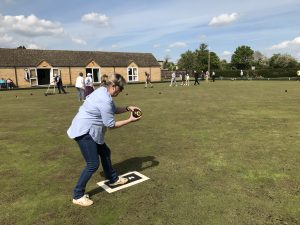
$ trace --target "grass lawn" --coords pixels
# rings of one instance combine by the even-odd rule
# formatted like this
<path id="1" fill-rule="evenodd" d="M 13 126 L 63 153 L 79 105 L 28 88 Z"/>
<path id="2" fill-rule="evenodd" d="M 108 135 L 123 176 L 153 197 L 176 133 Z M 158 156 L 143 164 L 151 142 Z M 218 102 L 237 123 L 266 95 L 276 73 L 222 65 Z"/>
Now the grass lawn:
<path id="1" fill-rule="evenodd" d="M 295 81 L 218 81 L 214 83 L 203 83 L 199 86 L 181 87 L 169 87 L 168 83 L 155 84 L 153 88 L 144 89 L 142 85 L 128 85 L 122 93 L 114 100 L 119 105 L 137 105 L 143 110 L 143 117 L 140 121 L 119 129 L 107 131 L 106 142 L 112 150 L 112 162 L 120 174 L 137 170 L 151 179 L 131 187 L 109 194 L 97 187 L 96 183 L 104 179 L 101 166 L 89 182 L 87 188 L 95 204 L 86 208 L 76 206 L 71 203 L 73 188 L 84 166 L 84 161 L 75 142 L 67 137 L 66 132 L 81 103 L 77 102 L 75 88 L 68 88 L 69 94 L 44 96 L 44 89 L 0 92 L 1 109 L 0 120 L 0 188 L 0 224 L 37 225 L 45 224 L 84 225 L 151 225 L 256 225 L 277 224 L 300 225 L 300 83 Z M 125 114 L 116 116 L 117 120 L 129 116 Z"/>

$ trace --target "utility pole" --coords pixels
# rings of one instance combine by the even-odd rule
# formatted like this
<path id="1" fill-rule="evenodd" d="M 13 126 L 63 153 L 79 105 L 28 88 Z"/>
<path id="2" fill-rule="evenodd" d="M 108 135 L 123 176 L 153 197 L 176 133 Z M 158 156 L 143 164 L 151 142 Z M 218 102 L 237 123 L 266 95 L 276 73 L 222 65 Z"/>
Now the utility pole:
<path id="1" fill-rule="evenodd" d="M 210 76 L 210 48 L 208 45 L 208 72 Z"/>

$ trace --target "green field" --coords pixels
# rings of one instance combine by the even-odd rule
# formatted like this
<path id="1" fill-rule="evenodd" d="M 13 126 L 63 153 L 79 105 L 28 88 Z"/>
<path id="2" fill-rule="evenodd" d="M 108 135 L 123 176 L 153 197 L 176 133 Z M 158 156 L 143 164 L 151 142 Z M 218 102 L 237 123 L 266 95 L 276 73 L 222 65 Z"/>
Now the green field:
<path id="1" fill-rule="evenodd" d="M 87 187 L 95 205 L 85 208 L 71 204 L 73 188 L 84 166 L 84 161 L 75 142 L 67 137 L 66 132 L 80 104 L 77 100 L 74 88 L 69 88 L 67 95 L 58 95 L 44 96 L 45 89 L 9 91 L 0 91 L 1 110 L 0 119 L 0 174 L 1 200 L 0 224 L 37 225 L 52 224 L 81 225 L 151 225 L 260 225 L 277 224 L 300 225 L 300 82 L 292 81 L 217 81 L 189 87 L 169 87 L 168 83 L 154 84 L 154 88 L 144 89 L 143 85 L 127 85 L 126 89 L 114 100 L 119 105 L 137 105 L 143 110 L 143 117 L 140 121 L 118 129 L 108 131 L 106 141 L 112 151 L 112 162 L 120 174 L 137 170 L 151 179 L 111 194 L 106 193 L 97 187 L 96 183 L 104 179 L 101 166 L 91 179 Z M 128 115 L 124 114 L 115 118 L 122 119 Z"/>

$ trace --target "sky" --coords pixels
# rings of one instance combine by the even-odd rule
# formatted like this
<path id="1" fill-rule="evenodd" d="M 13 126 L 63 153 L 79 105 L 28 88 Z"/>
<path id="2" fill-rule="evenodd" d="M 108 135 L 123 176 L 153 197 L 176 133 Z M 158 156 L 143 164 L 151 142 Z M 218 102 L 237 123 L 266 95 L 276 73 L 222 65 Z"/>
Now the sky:
<path id="1" fill-rule="evenodd" d="M 229 62 L 236 48 L 243 45 L 250 46 L 252 50 L 260 52 L 268 57 L 278 53 L 291 55 L 300 61 L 300 0 L 183 0 L 74 0 L 70 1 L 46 0 L 0 0 L 0 48 L 15 48 L 21 45 L 31 49 L 65 50 L 124 52 L 135 52 L 152 53 L 158 61 L 167 59 L 176 63 L 181 54 L 189 50 L 194 51 L 203 43 L 207 44 L 210 50 L 216 53 L 221 59 L 225 59 Z"/>

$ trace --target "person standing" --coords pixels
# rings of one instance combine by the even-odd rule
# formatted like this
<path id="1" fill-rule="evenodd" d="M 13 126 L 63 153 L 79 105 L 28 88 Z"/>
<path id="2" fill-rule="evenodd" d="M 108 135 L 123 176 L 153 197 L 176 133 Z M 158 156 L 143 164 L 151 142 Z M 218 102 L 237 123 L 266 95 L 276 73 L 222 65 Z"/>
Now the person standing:
<path id="1" fill-rule="evenodd" d="M 176 74 L 174 70 L 171 75 L 171 80 L 170 87 L 175 86 L 173 85 L 177 86 L 176 79 Z"/>
<path id="2" fill-rule="evenodd" d="M 85 88 L 83 74 L 81 71 L 76 79 L 75 88 L 76 86 L 77 91 L 78 101 L 84 101 L 85 97 L 84 99 L 84 92 Z"/>
<path id="3" fill-rule="evenodd" d="M 190 78 L 188 73 L 186 74 L 186 78 L 185 85 L 188 86 L 189 86 L 189 80 Z"/>
<path id="4" fill-rule="evenodd" d="M 111 161 L 111 152 L 105 141 L 105 135 L 107 128 L 116 129 L 138 120 L 142 117 L 136 118 L 131 113 L 128 119 L 117 121 L 115 121 L 114 114 L 119 114 L 127 112 L 133 112 L 134 110 L 139 108 L 135 106 L 119 107 L 116 106 L 112 98 L 118 96 L 122 91 L 126 82 L 122 75 L 118 74 L 111 74 L 108 79 L 107 86 L 103 86 L 91 93 L 80 108 L 77 114 L 74 118 L 67 132 L 68 136 L 76 141 L 86 162 L 86 166 L 82 172 L 76 185 L 73 192 L 73 203 L 82 206 L 88 206 L 93 204 L 93 202 L 85 193 L 86 184 L 98 168 L 100 164 L 99 157 L 100 157 L 105 176 L 109 181 L 109 186 L 115 186 L 124 184 L 128 182 L 128 178 L 119 177 L 115 169 L 113 169 Z M 120 137 L 116 137 L 117 141 Z"/>
<path id="5" fill-rule="evenodd" d="M 215 82 L 215 72 L 213 70 L 212 75 L 212 81 Z"/>
<path id="6" fill-rule="evenodd" d="M 206 82 L 208 82 L 209 78 L 209 74 L 210 76 L 209 71 L 206 71 L 205 78 Z"/>
<path id="7" fill-rule="evenodd" d="M 198 85 L 196 84 L 200 85 L 198 78 L 199 80 L 199 73 L 196 71 L 194 71 L 194 79 L 195 77 L 194 85 Z"/>
<path id="8" fill-rule="evenodd" d="M 153 86 L 151 82 L 151 75 L 147 72 L 145 72 L 146 79 L 145 80 L 145 88 L 147 88 L 148 84 L 149 84 L 152 89 L 153 87 Z"/>
<path id="9" fill-rule="evenodd" d="M 203 70 L 201 72 L 201 80 L 205 81 L 203 80 L 205 80 L 205 74 Z"/>
<path id="10" fill-rule="evenodd" d="M 298 78 L 297 81 L 300 81 L 300 70 L 298 70 L 297 73 Z"/>
<path id="11" fill-rule="evenodd" d="M 88 73 L 86 78 L 85 79 L 85 98 L 89 95 L 94 91 L 94 87 L 93 83 L 92 74 L 90 73 Z"/>
<path id="12" fill-rule="evenodd" d="M 240 73 L 241 81 L 243 78 L 243 70 L 241 70 Z"/>
<path id="13" fill-rule="evenodd" d="M 180 73 L 180 77 L 179 75 L 181 82 L 181 84 L 179 85 L 184 86 L 185 85 L 186 75 L 183 73 L 184 74 Z"/>
<path id="14" fill-rule="evenodd" d="M 65 95 L 66 93 L 66 92 L 63 86 L 62 80 L 60 75 L 56 74 L 54 76 L 54 81 L 56 84 L 57 88 L 59 92 L 60 95 L 61 93 L 62 91 Z"/>

